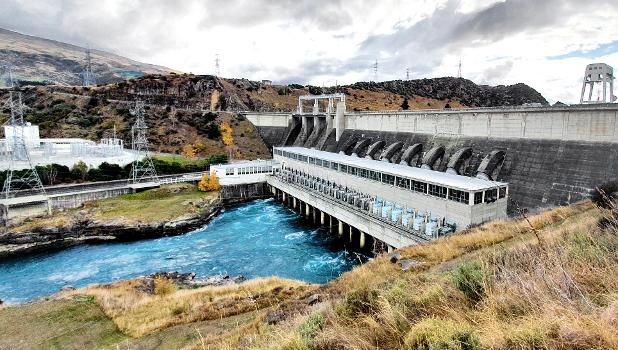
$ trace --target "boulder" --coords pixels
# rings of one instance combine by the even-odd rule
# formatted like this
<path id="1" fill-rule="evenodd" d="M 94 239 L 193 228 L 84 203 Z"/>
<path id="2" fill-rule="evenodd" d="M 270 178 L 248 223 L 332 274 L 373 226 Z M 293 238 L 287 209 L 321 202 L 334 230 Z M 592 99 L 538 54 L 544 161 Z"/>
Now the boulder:
<path id="1" fill-rule="evenodd" d="M 284 314 L 280 312 L 269 312 L 266 317 L 265 322 L 268 325 L 272 325 L 277 323 L 283 320 L 284 318 Z"/>
<path id="2" fill-rule="evenodd" d="M 320 298 L 319 294 L 313 294 L 307 299 L 307 303 L 308 305 L 312 305 L 316 303 L 320 300 Z"/>
<path id="3" fill-rule="evenodd" d="M 59 292 L 66 292 L 76 290 L 76 288 L 72 286 L 68 285 L 66 286 L 62 286 L 64 287 L 60 288 Z"/>

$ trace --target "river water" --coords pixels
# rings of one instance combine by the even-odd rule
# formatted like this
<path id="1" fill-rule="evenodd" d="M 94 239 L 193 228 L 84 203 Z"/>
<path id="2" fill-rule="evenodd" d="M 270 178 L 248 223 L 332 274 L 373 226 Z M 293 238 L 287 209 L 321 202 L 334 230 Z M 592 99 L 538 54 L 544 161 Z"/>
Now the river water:
<path id="1" fill-rule="evenodd" d="M 56 252 L 33 255 L 0 262 L 0 298 L 8 303 L 19 303 L 54 293 L 64 286 L 80 287 L 95 283 L 106 283 L 161 271 L 197 272 L 197 278 L 218 274 L 242 275 L 248 278 L 277 276 L 315 283 L 323 283 L 335 278 L 368 258 L 364 255 L 348 251 L 325 229 L 309 226 L 301 216 L 271 199 L 250 202 L 239 206 L 227 208 L 205 227 L 183 235 L 130 242 L 83 245 Z"/>

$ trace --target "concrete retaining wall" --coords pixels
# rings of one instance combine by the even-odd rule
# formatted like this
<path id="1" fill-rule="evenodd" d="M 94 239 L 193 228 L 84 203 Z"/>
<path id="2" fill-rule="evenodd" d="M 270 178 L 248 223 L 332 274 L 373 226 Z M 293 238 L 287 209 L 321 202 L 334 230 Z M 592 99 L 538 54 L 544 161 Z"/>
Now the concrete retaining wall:
<path id="1" fill-rule="evenodd" d="M 265 181 L 255 183 L 230 185 L 222 186 L 219 192 L 224 204 L 234 204 L 256 199 L 267 198 L 271 196 L 271 194 Z"/>

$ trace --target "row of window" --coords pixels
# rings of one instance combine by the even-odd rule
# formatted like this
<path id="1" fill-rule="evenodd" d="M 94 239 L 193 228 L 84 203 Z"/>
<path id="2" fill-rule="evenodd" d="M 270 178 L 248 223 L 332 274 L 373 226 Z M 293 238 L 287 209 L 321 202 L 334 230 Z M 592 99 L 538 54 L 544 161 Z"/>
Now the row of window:
<path id="1" fill-rule="evenodd" d="M 277 149 L 273 152 L 278 155 L 303 162 L 306 162 L 352 175 L 407 189 L 417 192 L 431 195 L 440 198 L 447 198 L 448 192 L 448 200 L 468 204 L 470 200 L 470 192 L 453 189 L 448 189 L 444 186 L 436 185 L 388 174 L 329 161 L 297 154 Z M 506 187 L 501 187 L 499 192 L 497 188 L 485 190 L 485 203 L 490 203 L 506 196 Z M 474 204 L 479 204 L 483 202 L 483 191 L 479 192 L 474 192 Z"/>
<path id="2" fill-rule="evenodd" d="M 251 167 L 246 167 L 238 168 L 238 175 L 253 174 L 268 173 L 272 172 L 272 166 L 249 166 Z M 234 168 L 226 168 L 226 175 L 233 175 L 234 173 Z"/>

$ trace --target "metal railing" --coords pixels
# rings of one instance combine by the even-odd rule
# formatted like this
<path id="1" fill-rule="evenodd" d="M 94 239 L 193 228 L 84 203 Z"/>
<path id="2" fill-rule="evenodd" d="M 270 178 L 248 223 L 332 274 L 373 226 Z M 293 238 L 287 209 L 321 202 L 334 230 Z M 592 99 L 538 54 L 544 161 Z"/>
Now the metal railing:
<path id="1" fill-rule="evenodd" d="M 435 237 L 429 237 L 422 232 L 407 226 L 397 224 L 391 220 L 384 218 L 380 215 L 375 215 L 370 211 L 360 207 L 351 204 L 344 200 L 339 199 L 330 195 L 324 196 L 324 192 L 308 186 L 301 182 L 294 181 L 292 177 L 295 176 L 301 176 L 285 171 L 272 175 L 282 182 L 302 190 L 308 190 L 316 194 L 319 194 L 322 199 L 347 208 L 354 212 L 378 221 L 382 224 L 388 226 L 395 231 L 397 231 L 411 238 L 419 239 L 423 242 L 426 242 Z M 367 199 L 375 200 L 377 198 L 367 197 Z"/>

